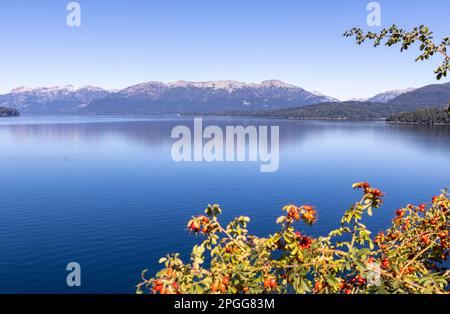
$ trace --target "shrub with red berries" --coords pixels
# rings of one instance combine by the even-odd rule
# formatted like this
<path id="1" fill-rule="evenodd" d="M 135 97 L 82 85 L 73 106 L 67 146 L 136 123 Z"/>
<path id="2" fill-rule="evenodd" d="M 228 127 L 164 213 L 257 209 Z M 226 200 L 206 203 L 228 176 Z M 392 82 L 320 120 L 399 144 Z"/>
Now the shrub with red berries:
<path id="1" fill-rule="evenodd" d="M 313 206 L 307 205 L 300 206 L 288 205 L 283 208 L 285 215 L 279 217 L 276 222 L 281 226 L 279 231 L 267 237 L 260 237 L 249 234 L 247 228 L 250 218 L 243 216 L 237 217 L 225 227 L 218 222 L 221 211 L 219 205 L 210 205 L 202 216 L 192 217 L 187 226 L 189 231 L 205 238 L 193 248 L 190 263 L 183 262 L 178 254 L 171 254 L 159 260 L 165 267 L 152 278 L 146 278 L 146 270 L 142 274 L 142 280 L 137 286 L 137 293 L 181 294 L 202 293 L 226 294 L 285 293 L 324 293 L 347 294 L 386 293 L 448 293 L 450 277 L 447 260 L 450 254 L 449 217 L 450 201 L 446 190 L 441 195 L 433 197 L 431 204 L 409 205 L 396 211 L 390 228 L 374 236 L 361 221 L 365 215 L 372 216 L 372 211 L 382 205 L 383 192 L 363 182 L 352 185 L 356 189 L 361 189 L 363 193 L 362 199 L 347 210 L 342 218 L 340 227 L 325 235 L 313 238 L 302 233 L 296 228 L 299 223 L 310 225 L 318 221 L 317 213 Z"/>

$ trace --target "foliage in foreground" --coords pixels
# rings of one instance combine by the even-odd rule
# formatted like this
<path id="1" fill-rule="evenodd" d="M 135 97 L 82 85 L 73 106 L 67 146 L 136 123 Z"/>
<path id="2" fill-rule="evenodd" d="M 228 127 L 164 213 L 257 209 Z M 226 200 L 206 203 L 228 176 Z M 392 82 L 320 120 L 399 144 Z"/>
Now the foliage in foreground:
<path id="1" fill-rule="evenodd" d="M 204 215 L 193 217 L 188 224 L 188 230 L 205 238 L 201 244 L 194 246 L 191 256 L 191 263 L 185 264 L 178 254 L 172 254 L 159 260 L 165 266 L 154 278 L 146 279 L 146 270 L 142 274 L 142 280 L 137 286 L 137 293 L 183 294 L 190 293 L 244 294 L 257 293 L 335 293 L 351 294 L 360 293 L 448 293 L 450 271 L 446 267 L 446 260 L 450 253 L 449 220 L 450 201 L 446 190 L 440 196 L 434 196 L 430 204 L 410 205 L 397 210 L 390 228 L 374 237 L 362 222 L 362 218 L 381 206 L 383 193 L 366 183 L 357 183 L 352 187 L 363 191 L 362 199 L 347 210 L 342 218 L 340 227 L 321 237 L 313 238 L 297 230 L 297 224 L 311 225 L 317 221 L 317 213 L 311 205 L 298 206 L 288 205 L 283 208 L 284 214 L 276 220 L 281 230 L 266 238 L 249 235 L 247 228 L 250 218 L 242 216 L 236 218 L 225 227 L 221 225 L 218 218 L 222 211 L 218 205 L 209 205 Z"/>
<path id="2" fill-rule="evenodd" d="M 433 32 L 429 30 L 429 28 L 423 25 L 416 27 L 411 31 L 407 31 L 394 25 L 390 26 L 392 27 L 382 29 L 379 33 L 369 32 L 365 33 L 362 29 L 356 27 L 343 33 L 345 37 L 355 37 L 357 45 L 360 45 L 367 40 L 368 41 L 372 40 L 374 48 L 375 47 L 379 46 L 382 42 L 389 47 L 399 44 L 401 46 L 400 50 L 402 52 L 410 48 L 413 43 L 419 43 L 420 54 L 417 56 L 416 61 L 422 61 L 427 60 L 435 55 L 439 54 L 443 56 L 443 60 L 439 67 L 434 71 L 436 75 L 437 80 L 447 76 L 447 74 L 450 69 L 450 56 L 447 51 L 447 49 L 450 45 L 450 37 L 445 37 L 439 42 L 434 42 Z"/>

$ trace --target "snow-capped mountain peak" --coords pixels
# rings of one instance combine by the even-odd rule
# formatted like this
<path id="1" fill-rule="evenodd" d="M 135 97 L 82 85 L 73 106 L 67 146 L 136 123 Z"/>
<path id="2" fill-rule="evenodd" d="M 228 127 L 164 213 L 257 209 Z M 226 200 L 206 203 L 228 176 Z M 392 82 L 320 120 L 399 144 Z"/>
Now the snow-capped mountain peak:
<path id="1" fill-rule="evenodd" d="M 326 98 L 328 100 L 326 101 L 333 102 L 339 102 L 340 100 L 336 98 L 332 97 L 329 96 L 319 91 L 311 91 L 309 92 L 317 96 Z"/>
<path id="2" fill-rule="evenodd" d="M 415 90 L 415 88 L 409 87 L 411 88 L 390 90 L 382 93 L 380 93 L 372 97 L 367 99 L 368 102 L 374 102 L 385 103 L 393 99 L 402 94 Z"/>
<path id="3" fill-rule="evenodd" d="M 253 84 L 253 85 L 258 87 L 262 87 L 283 88 L 301 88 L 297 86 L 292 84 L 289 84 L 279 80 L 265 80 L 258 84 Z"/>
<path id="4" fill-rule="evenodd" d="M 21 87 L 13 89 L 9 94 L 0 95 L 0 105 L 11 107 L 17 109 L 21 112 L 38 113 L 52 114 L 57 113 L 66 113 L 73 112 L 75 108 L 86 105 L 94 100 L 103 98 L 110 93 L 102 88 L 91 86 L 85 86 L 80 88 L 69 84 L 70 85 L 32 88 Z"/>
<path id="5" fill-rule="evenodd" d="M 23 87 L 24 86 L 15 88 L 10 91 L 11 94 L 26 93 L 52 93 L 63 92 L 72 93 L 80 91 L 90 91 L 94 92 L 103 91 L 107 91 L 104 89 L 99 87 L 88 85 L 81 87 L 77 87 L 73 85 L 69 84 L 67 85 L 60 86 L 40 87 L 33 88 Z"/>
<path id="6" fill-rule="evenodd" d="M 10 93 L 13 94 L 23 93 L 32 91 L 32 89 L 27 87 L 21 86 L 22 87 L 18 87 L 11 90 Z"/>

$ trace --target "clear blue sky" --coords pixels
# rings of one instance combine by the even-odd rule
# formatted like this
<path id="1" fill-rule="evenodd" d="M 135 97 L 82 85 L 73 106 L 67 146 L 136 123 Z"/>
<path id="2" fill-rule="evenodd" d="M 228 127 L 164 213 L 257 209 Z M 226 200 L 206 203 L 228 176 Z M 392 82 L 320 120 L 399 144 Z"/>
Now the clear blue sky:
<path id="1" fill-rule="evenodd" d="M 374 31 L 366 23 L 368 1 L 354 0 L 275 1 L 257 0 L 80 0 L 82 23 L 81 28 L 71 28 L 66 25 L 66 0 L 12 0 L 0 2 L 0 92 L 4 93 L 17 86 L 34 87 L 52 85 L 73 84 L 78 86 L 90 84 L 108 88 L 121 88 L 148 80 L 173 81 L 181 79 L 197 81 L 230 79 L 254 82 L 270 79 L 278 79 L 298 85 L 309 90 L 317 90 L 341 99 L 369 96 L 390 89 L 422 86 L 436 82 L 433 70 L 439 62 L 414 63 L 416 52 L 400 53 L 398 48 L 385 48 L 357 47 L 352 40 L 341 37 L 344 30 L 356 25 Z M 383 26 L 394 24 L 407 28 L 421 24 L 429 25 L 439 39 L 450 34 L 450 0 L 417 1 L 413 0 L 380 0 Z"/>

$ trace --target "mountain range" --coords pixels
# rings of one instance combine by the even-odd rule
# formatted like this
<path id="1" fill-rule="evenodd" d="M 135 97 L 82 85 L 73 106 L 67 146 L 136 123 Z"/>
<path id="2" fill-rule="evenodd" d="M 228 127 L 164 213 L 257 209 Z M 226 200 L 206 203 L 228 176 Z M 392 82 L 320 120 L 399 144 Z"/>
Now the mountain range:
<path id="1" fill-rule="evenodd" d="M 14 89 L 9 94 L 0 95 L 0 106 L 14 108 L 25 114 L 66 114 L 75 113 L 95 100 L 103 98 L 112 92 L 97 87 L 89 86 L 78 88 L 70 85 L 59 87 L 44 87 L 32 89 L 21 87 Z"/>
<path id="2" fill-rule="evenodd" d="M 446 105 L 450 98 L 450 83 L 429 85 L 418 89 L 394 90 L 379 94 L 364 101 L 342 102 L 334 98 L 318 92 L 311 92 L 297 86 L 276 80 L 269 80 L 258 83 L 247 83 L 236 81 L 218 81 L 196 82 L 179 81 L 171 83 L 153 82 L 148 82 L 131 86 L 121 90 L 113 91 L 91 86 L 76 88 L 71 85 L 59 87 L 46 87 L 31 89 L 22 87 L 17 88 L 6 94 L 0 95 L 0 107 L 7 107 L 17 109 L 23 114 L 66 114 L 111 115 L 182 114 L 209 114 L 229 112 L 275 112 L 280 111 L 283 115 L 303 107 L 310 112 L 329 112 L 339 110 L 360 112 L 357 115 L 371 112 L 370 116 L 385 117 L 387 113 L 392 113 L 427 108 L 434 108 Z"/>
<path id="3" fill-rule="evenodd" d="M 384 119 L 396 114 L 405 112 L 414 112 L 419 110 L 444 108 L 450 102 L 450 83 L 444 84 L 436 84 L 430 85 L 407 92 L 402 93 L 396 97 L 386 102 L 358 101 L 329 102 L 317 104 L 272 110 L 241 112 L 237 112 L 233 111 L 223 112 L 222 115 L 226 115 L 266 117 L 272 117 L 302 119 L 338 119 L 353 120 Z"/>
<path id="4" fill-rule="evenodd" d="M 346 101 L 349 101 L 364 102 L 385 103 L 398 96 L 404 93 L 406 93 L 414 90 L 416 88 L 406 88 L 408 89 L 403 89 L 391 90 L 380 93 L 375 95 L 375 96 L 363 98 L 353 98 Z"/>
<path id="5" fill-rule="evenodd" d="M 369 102 L 382 103 L 386 103 L 391 100 L 403 94 L 414 91 L 416 89 L 414 88 L 408 88 L 406 89 L 400 89 L 387 91 L 376 95 L 365 100 Z"/>
<path id="6" fill-rule="evenodd" d="M 61 87 L 38 88 L 34 89 L 18 88 L 5 95 L 0 95 L 0 106 L 16 108 L 25 114 L 88 114 L 92 115 L 151 114 L 177 114 L 193 112 L 217 112 L 225 110 L 247 110 L 276 109 L 297 106 L 303 106 L 320 102 L 337 101 L 337 99 L 315 92 L 308 92 L 302 88 L 275 80 L 269 80 L 254 85 L 236 81 L 224 81 L 192 82 L 180 81 L 172 83 L 150 82 L 134 85 L 118 91 L 110 91 L 95 87 L 89 86 L 78 89 L 70 85 Z"/>

